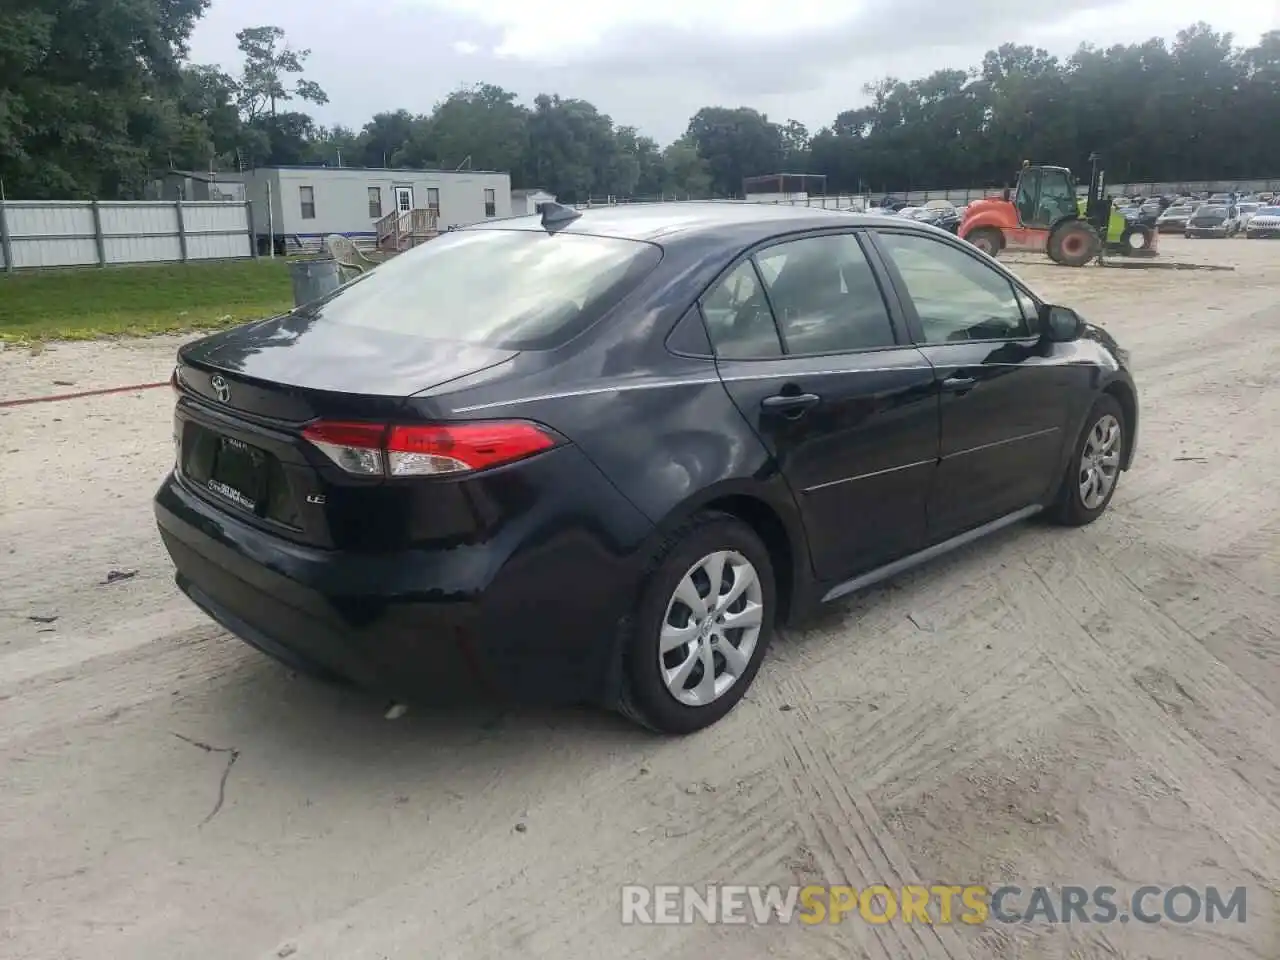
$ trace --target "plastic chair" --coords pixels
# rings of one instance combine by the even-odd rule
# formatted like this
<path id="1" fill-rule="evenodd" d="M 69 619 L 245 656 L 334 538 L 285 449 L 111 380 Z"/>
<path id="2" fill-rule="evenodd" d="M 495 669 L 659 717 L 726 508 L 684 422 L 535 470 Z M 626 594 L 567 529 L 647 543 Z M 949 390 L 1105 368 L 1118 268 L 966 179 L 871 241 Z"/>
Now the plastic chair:
<path id="1" fill-rule="evenodd" d="M 364 255 L 349 237 L 339 234 L 330 234 L 324 238 L 324 248 L 329 257 L 336 261 L 342 270 L 352 270 L 362 275 L 369 267 L 376 266 L 376 262 Z"/>

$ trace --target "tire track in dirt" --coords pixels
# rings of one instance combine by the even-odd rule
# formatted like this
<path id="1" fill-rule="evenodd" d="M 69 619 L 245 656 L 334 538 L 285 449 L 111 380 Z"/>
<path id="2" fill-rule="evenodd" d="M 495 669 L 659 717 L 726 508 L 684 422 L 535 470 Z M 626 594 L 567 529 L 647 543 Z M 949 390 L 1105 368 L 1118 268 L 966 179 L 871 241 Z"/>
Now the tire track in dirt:
<path id="1" fill-rule="evenodd" d="M 922 885 L 910 863 L 879 816 L 866 793 L 849 785 L 849 773 L 842 774 L 827 748 L 828 735 L 810 711 L 814 697 L 797 670 L 779 674 L 773 682 L 764 684 L 759 696 L 767 728 L 781 751 L 783 768 L 778 776 L 796 808 L 807 815 L 801 826 L 827 883 L 852 885 L 859 890 L 881 883 L 899 891 L 905 885 Z M 970 954 L 949 926 L 893 923 L 874 926 L 853 918 L 855 935 L 871 957 L 960 960 Z"/>
<path id="2" fill-rule="evenodd" d="M 686 740 L 656 745 L 639 776 L 620 777 L 615 769 L 577 769 L 558 785 L 574 784 L 569 798 L 560 789 L 530 801 L 520 821 L 528 820 L 527 832 L 512 832 L 511 826 L 469 831 L 449 856 L 430 860 L 399 882 L 387 886 L 287 938 L 298 958 L 418 956 L 422 929 L 430 929 L 433 944 L 461 944 L 457 956 L 615 956 L 658 957 L 706 934 L 703 925 L 620 927 L 622 884 L 658 884 L 789 883 L 785 861 L 797 846 L 799 834 L 769 768 L 775 761 L 758 738 L 731 735 L 727 728 L 708 731 L 700 740 L 714 761 L 703 764 L 702 779 L 690 781 Z M 429 906 L 449 902 L 447 913 Z"/>
<path id="3" fill-rule="evenodd" d="M 911 582 L 880 596 L 880 614 L 860 610 L 843 629 L 818 637 L 785 636 L 771 652 L 776 665 L 784 651 L 788 659 L 774 668 L 803 672 L 815 699 L 810 703 L 836 759 L 865 792 L 884 798 L 900 798 L 964 768 L 980 757 L 1006 748 L 1024 737 L 1053 723 L 1061 711 L 1070 709 L 1075 694 L 1036 647 L 1027 645 L 1002 595 L 1021 578 L 1019 558 L 1025 542 L 1047 535 L 1030 527 L 995 543 L 981 545 L 910 575 Z M 843 668 L 851 659 L 859 665 L 855 676 Z"/>
<path id="4" fill-rule="evenodd" d="M 211 623 L 115 652 L 0 686 L 0 748 L 10 748 L 21 741 L 59 727 L 91 725 L 118 717 L 125 711 L 157 699 L 170 697 L 173 692 L 184 687 L 206 685 L 232 672 L 256 656 L 247 647 Z"/>
<path id="5" fill-rule="evenodd" d="M 1152 668 L 1150 659 L 1135 663 L 1134 651 L 1116 648 L 1126 639 L 1123 631 L 1099 632 L 1099 612 L 1108 617 L 1134 608 L 1142 596 L 1130 586 L 1116 588 L 1123 579 L 1112 565 L 1073 557 L 1078 578 L 1074 581 L 1060 574 L 1045 577 L 1030 561 L 1027 566 L 1033 577 L 1010 601 L 1023 620 L 1026 637 L 1039 645 L 1082 697 L 1135 752 L 1151 760 L 1179 791 L 1204 824 L 1215 830 L 1255 875 L 1273 880 L 1276 864 L 1280 863 L 1280 839 L 1262 826 L 1276 821 L 1275 803 L 1234 773 L 1225 761 L 1154 700 L 1134 678 L 1134 672 Z M 1145 640 L 1165 646 L 1176 639 L 1177 631 L 1161 631 Z M 1235 678 L 1236 691 L 1258 704 L 1266 701 Z M 1047 614 L 1058 617 L 1055 631 L 1045 631 Z M 1202 651 L 1193 663 L 1211 667 Z M 1275 748 L 1257 744 L 1262 755 L 1270 756 Z M 1167 671 L 1175 658 L 1162 657 L 1162 665 Z M 1203 694 L 1209 687 L 1186 678 Z M 1138 626 L 1136 619 L 1129 616 L 1124 626 Z M 1045 642 L 1046 635 L 1070 642 Z M 1177 675 L 1185 675 L 1187 666 L 1183 661 Z"/>

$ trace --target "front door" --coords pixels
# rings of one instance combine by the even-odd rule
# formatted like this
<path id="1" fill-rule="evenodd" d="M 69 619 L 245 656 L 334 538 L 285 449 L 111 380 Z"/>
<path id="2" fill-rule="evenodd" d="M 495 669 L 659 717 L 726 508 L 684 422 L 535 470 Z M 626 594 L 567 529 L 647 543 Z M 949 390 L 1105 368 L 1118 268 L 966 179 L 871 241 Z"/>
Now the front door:
<path id="1" fill-rule="evenodd" d="M 412 210 L 414 206 L 414 199 L 413 188 L 410 186 L 397 186 L 394 188 L 395 194 L 396 206 L 396 210 L 398 214 L 402 215 Z"/>
<path id="2" fill-rule="evenodd" d="M 921 351 L 934 366 L 940 394 L 941 446 L 935 485 L 929 501 L 929 540 L 935 543 L 1028 506 L 1045 503 L 1060 480 L 1070 425 L 1079 413 L 1071 407 L 1071 399 L 1088 393 L 1083 383 L 1097 373 L 1090 367 L 1076 364 L 1071 344 L 1054 344 L 1038 336 L 1038 304 L 1003 272 L 961 244 L 925 235 L 880 229 L 875 236 L 900 289 L 909 328 Z"/>
<path id="3" fill-rule="evenodd" d="M 769 246 L 739 264 L 711 289 L 701 304 L 726 389 L 777 462 L 799 505 L 808 535 L 814 572 L 822 580 L 841 581 L 919 549 L 924 542 L 926 502 L 937 460 L 939 440 L 938 402 L 931 368 L 918 349 L 908 344 L 895 301 L 887 300 L 857 233 L 818 234 Z"/>

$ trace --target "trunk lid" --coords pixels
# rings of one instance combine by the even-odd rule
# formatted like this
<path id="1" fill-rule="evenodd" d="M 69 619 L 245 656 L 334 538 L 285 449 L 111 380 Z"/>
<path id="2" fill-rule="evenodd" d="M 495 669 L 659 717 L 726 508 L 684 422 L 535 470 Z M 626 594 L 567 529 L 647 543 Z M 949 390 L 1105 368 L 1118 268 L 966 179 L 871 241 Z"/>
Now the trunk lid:
<path id="1" fill-rule="evenodd" d="M 179 351 L 179 375 L 187 389 L 224 409 L 271 420 L 298 423 L 320 416 L 353 415 L 352 405 L 369 407 L 366 416 L 377 417 L 410 395 L 505 362 L 516 356 L 518 351 L 458 341 L 432 339 L 371 328 L 357 329 L 295 313 L 227 330 L 188 344 Z"/>
<path id="2" fill-rule="evenodd" d="M 199 495 L 222 510 L 290 540 L 328 548 L 383 549 L 394 547 L 405 537 L 412 508 L 405 485 L 346 475 L 302 437 L 303 427 L 317 419 L 390 422 L 402 417 L 406 397 L 505 362 L 518 355 L 516 351 L 454 341 L 443 341 L 373 329 L 353 329 L 292 314 L 204 337 L 180 349 L 177 373 L 180 387 L 174 425 L 179 478 Z"/>

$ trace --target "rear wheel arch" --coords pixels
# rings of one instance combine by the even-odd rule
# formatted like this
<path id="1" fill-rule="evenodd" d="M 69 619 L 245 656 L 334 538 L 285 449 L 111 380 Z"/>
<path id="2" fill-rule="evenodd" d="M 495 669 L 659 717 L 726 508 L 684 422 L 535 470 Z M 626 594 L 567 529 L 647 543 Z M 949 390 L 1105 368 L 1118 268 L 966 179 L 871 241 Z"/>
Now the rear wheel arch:
<path id="1" fill-rule="evenodd" d="M 673 509 L 654 531 L 647 555 L 652 556 L 670 536 L 696 514 L 702 512 L 722 513 L 739 520 L 752 529 L 768 550 L 773 565 L 778 594 L 779 622 L 787 622 L 806 607 L 804 590 L 808 552 L 807 542 L 798 513 L 787 518 L 785 508 L 773 502 L 773 498 L 751 491 L 720 486 L 692 497 Z"/>
<path id="2" fill-rule="evenodd" d="M 761 499 L 745 494 L 732 494 L 707 502 L 700 508 L 734 516 L 752 528 L 769 552 L 773 565 L 779 611 L 778 622 L 787 622 L 792 610 L 795 589 L 797 553 L 786 525 L 773 507 Z"/>

